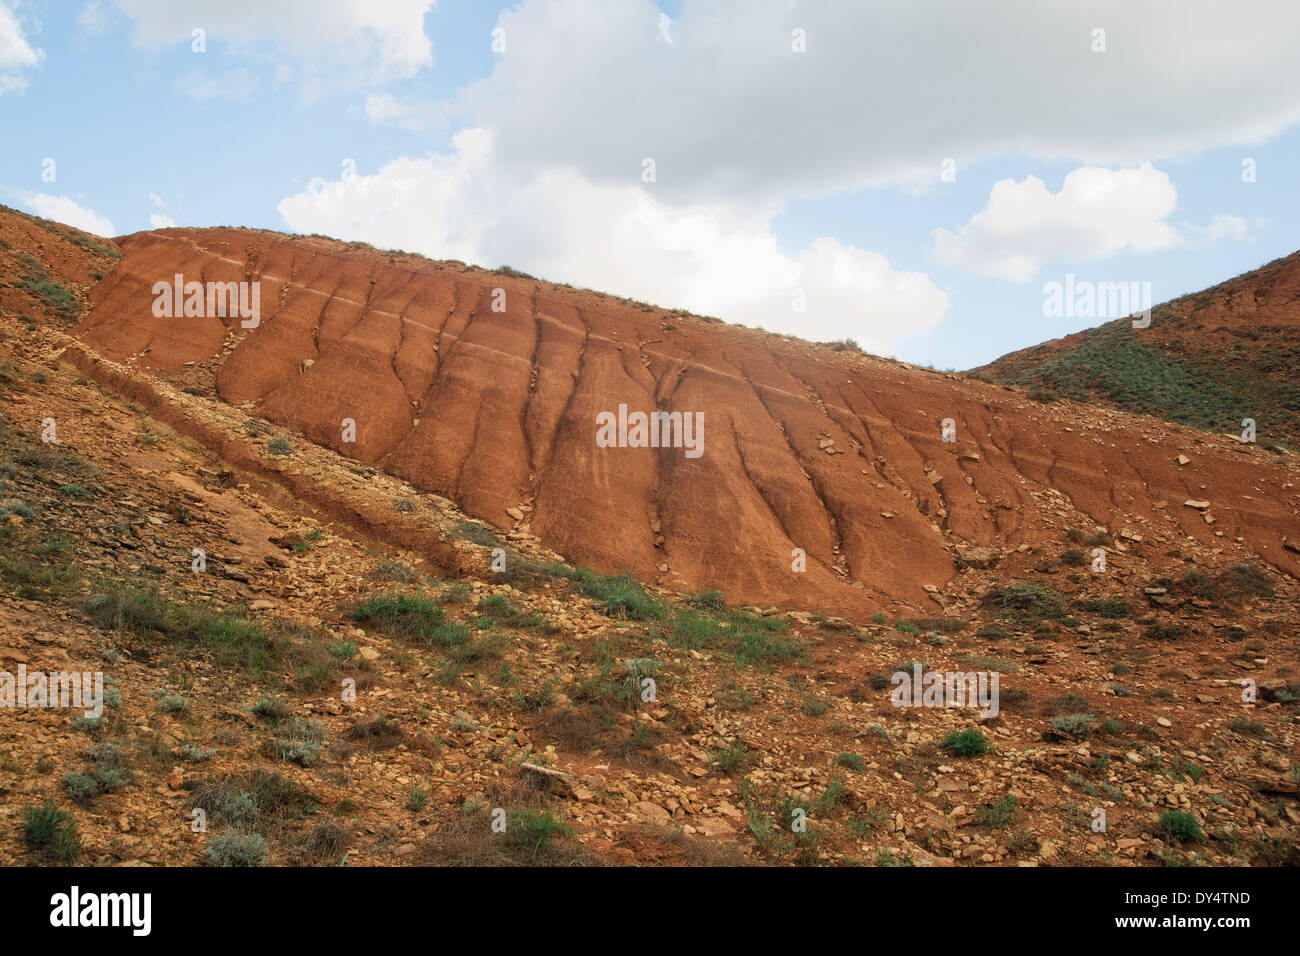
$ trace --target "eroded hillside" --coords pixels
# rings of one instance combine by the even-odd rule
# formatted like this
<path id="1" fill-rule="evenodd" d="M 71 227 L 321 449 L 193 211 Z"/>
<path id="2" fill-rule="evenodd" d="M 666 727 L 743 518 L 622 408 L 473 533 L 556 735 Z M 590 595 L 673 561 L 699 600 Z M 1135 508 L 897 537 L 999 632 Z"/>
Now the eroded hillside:
<path id="1" fill-rule="evenodd" d="M 1297 610 L 1294 459 L 1116 413 L 1039 408 L 1014 393 L 850 354 L 633 308 L 588 293 L 566 322 L 541 289 L 531 318 L 497 344 L 468 313 L 431 349 L 403 354 L 402 320 L 371 316 L 374 336 L 319 329 L 319 352 L 305 371 L 253 336 L 298 328 L 292 286 L 253 331 L 184 320 L 127 322 L 111 303 L 150 278 L 130 263 L 147 236 L 112 244 L 5 214 L 0 226 L 0 669 L 103 671 L 107 689 L 100 717 L 57 708 L 0 709 L 0 861 L 101 864 L 737 863 L 872 864 L 1294 864 L 1300 818 Z M 805 521 L 825 524 L 824 594 L 775 576 L 751 582 L 759 604 L 704 586 L 744 576 L 750 549 L 734 546 L 697 567 L 702 585 L 689 595 L 575 567 L 552 541 L 564 505 L 558 461 L 579 469 L 574 493 L 614 521 L 589 484 L 603 468 L 688 489 L 712 474 L 751 504 L 764 499 L 760 477 L 796 469 L 813 497 Z M 466 421 L 467 392 L 509 379 L 519 349 L 540 383 L 512 394 L 522 416 L 475 413 L 476 431 L 504 441 L 548 420 L 569 436 L 510 451 L 542 468 L 518 517 L 476 522 L 456 505 L 502 495 L 488 439 L 456 445 L 475 479 L 441 494 L 391 464 L 427 420 Z M 623 399 L 674 349 L 696 396 L 733 396 L 756 420 L 710 397 L 705 414 L 734 424 L 735 476 L 709 440 L 699 461 L 600 463 L 586 412 Z M 396 421 L 392 442 L 341 454 L 300 434 L 358 407 L 358 445 L 389 374 L 407 399 L 409 382 L 424 382 L 418 426 Z M 998 712 L 891 702 L 898 673 L 914 669 L 999 675 Z M 274 245 L 346 257 L 316 313 L 366 300 L 363 288 L 403 260 L 320 241 L 228 232 L 242 243 L 264 242 L 263 282 Z M 657 510 L 670 575 L 693 521 L 706 542 L 752 526 L 675 500 L 676 518 Z M 409 260 L 408 287 L 484 288 L 531 281 Z M 567 381 L 539 358 L 567 334 L 587 342 Z M 304 383 L 333 356 L 312 400 L 333 404 L 313 427 Z M 955 449 L 937 434 L 944 404 L 958 407 Z M 852 564 L 847 541 L 876 542 L 877 563 Z M 920 538 L 897 558 L 881 544 L 911 527 Z M 839 493 L 865 527 L 830 522 Z M 562 410 L 535 398 L 547 366 Z M 301 419 L 269 416 L 277 394 Z M 787 433 L 764 460 L 759 435 Z"/>
<path id="2" fill-rule="evenodd" d="M 1300 570 L 1300 557 L 1283 546 L 1300 539 L 1299 493 L 1281 459 L 1258 447 L 1076 405 L 1042 405 L 1000 388 L 868 357 L 519 277 L 316 239 L 241 230 L 168 230 L 124 237 L 119 267 L 92 292 L 93 311 L 73 333 L 97 354 L 233 405 L 450 500 L 500 530 L 529 535 L 572 560 L 684 590 L 718 588 L 739 600 L 863 615 L 888 597 L 920 602 L 956 575 L 964 546 L 1010 551 L 1044 539 L 1057 500 L 1079 512 L 1078 523 L 1140 535 L 1145 559 L 1159 564 L 1168 542 L 1186 539 L 1262 558 L 1292 576 Z M 596 415 L 619 409 L 703 414 L 703 455 L 692 459 L 680 448 L 601 448 L 596 443 Z M 187 282 L 260 282 L 262 311 L 256 328 L 243 328 L 239 317 L 156 317 L 154 287 L 179 275 Z M 795 548 L 807 553 L 807 572 L 792 572 Z M 1208 510 L 1183 506 L 1187 500 L 1210 501 Z M 943 422 L 951 419 L 953 441 L 944 441 Z"/>

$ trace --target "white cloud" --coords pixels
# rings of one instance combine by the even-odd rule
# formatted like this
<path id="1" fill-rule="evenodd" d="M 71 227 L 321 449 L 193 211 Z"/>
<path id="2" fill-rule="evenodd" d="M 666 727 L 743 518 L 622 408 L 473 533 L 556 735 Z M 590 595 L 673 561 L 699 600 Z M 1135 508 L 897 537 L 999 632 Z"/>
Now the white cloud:
<path id="1" fill-rule="evenodd" d="M 1197 243 L 1203 245 L 1227 239 L 1242 240 L 1249 238 L 1249 227 L 1242 218 L 1219 213 L 1208 226 L 1184 225 L 1181 230 L 1165 221 L 1177 204 L 1177 192 L 1168 175 L 1147 163 L 1135 168 L 1115 170 L 1086 166 L 1068 173 L 1059 192 L 1053 194 L 1042 180 L 1030 175 L 1020 184 L 1010 178 L 994 183 L 986 207 L 955 231 L 940 228 L 933 230 L 933 259 L 966 273 L 1026 282 L 1048 261 L 1094 261 L 1124 252 L 1149 253 Z"/>
<path id="2" fill-rule="evenodd" d="M 424 100 L 402 101 L 387 93 L 367 95 L 365 106 L 366 117 L 372 122 L 382 125 L 392 125 L 416 132 L 428 132 L 446 128 L 449 122 L 446 114 L 447 104 L 443 102 Z"/>
<path id="3" fill-rule="evenodd" d="M 215 41 L 222 40 L 238 55 L 250 55 L 267 49 L 297 62 L 306 85 L 318 85 L 322 74 L 339 73 L 347 82 L 378 84 L 409 77 L 433 64 L 432 46 L 423 29 L 424 16 L 434 7 L 434 0 L 253 0 L 115 0 L 119 8 L 134 21 L 133 41 L 144 47 L 189 46 L 193 28 L 205 29 L 210 52 Z"/>
<path id="4" fill-rule="evenodd" d="M 241 67 L 229 71 L 219 76 L 210 75 L 198 68 L 192 69 L 175 80 L 172 85 L 179 91 L 199 101 L 220 100 L 248 100 L 258 85 L 258 78 L 245 68 Z"/>
<path id="5" fill-rule="evenodd" d="M 304 191 L 285 199 L 277 206 L 290 228 L 495 266 L 508 264 L 553 281 L 568 282 L 813 339 L 855 338 L 865 347 L 884 350 L 889 343 L 932 326 L 948 306 L 948 298 L 922 274 L 894 270 L 885 258 L 823 237 L 792 257 L 783 252 L 769 225 L 776 206 L 755 211 L 739 205 L 706 202 L 682 209 L 658 200 L 652 186 L 593 184 L 570 167 L 525 171 L 498 164 L 491 132 L 473 128 L 455 134 L 452 153 L 394 160 L 373 175 L 330 181 L 315 178 Z M 802 289 L 808 311 L 794 312 L 795 292 Z"/>
<path id="6" fill-rule="evenodd" d="M 111 237 L 117 234 L 112 222 L 88 208 L 82 206 L 68 197 L 32 192 L 21 192 L 20 196 L 22 204 L 37 216 L 56 221 L 100 236 Z"/>
<path id="7" fill-rule="evenodd" d="M 27 87 L 27 80 L 21 72 L 38 66 L 44 58 L 44 52 L 30 44 L 27 38 L 27 28 L 19 17 L 16 5 L 12 0 L 0 0 L 0 96 L 10 92 L 21 92 Z M 31 27 L 33 31 L 40 28 L 38 24 Z"/>
<path id="8" fill-rule="evenodd" d="M 1086 4 L 1042 3 L 976 4 L 968 1 L 799 3 L 792 0 L 685 0 L 671 24 L 672 47 L 660 38 L 660 11 L 653 0 L 524 0 L 498 16 L 508 44 L 489 77 L 461 91 L 456 105 L 479 125 L 498 131 L 501 162 L 542 167 L 573 165 L 593 182 L 622 183 L 636 179 L 643 156 L 658 160 L 660 193 L 675 200 L 722 195 L 784 198 L 938 175 L 943 158 L 954 157 L 961 168 L 1004 151 L 1085 164 L 1129 165 L 1228 144 L 1261 142 L 1300 119 L 1300 72 L 1295 69 L 1294 37 L 1300 32 L 1300 5 L 1241 0 L 1226 17 L 1218 0 L 1182 0 L 1172 21 L 1165 5 L 1099 0 Z M 1091 53 L 1091 31 L 1100 23 L 1108 30 L 1108 53 Z M 806 30 L 807 52 L 792 52 L 792 29 Z"/>

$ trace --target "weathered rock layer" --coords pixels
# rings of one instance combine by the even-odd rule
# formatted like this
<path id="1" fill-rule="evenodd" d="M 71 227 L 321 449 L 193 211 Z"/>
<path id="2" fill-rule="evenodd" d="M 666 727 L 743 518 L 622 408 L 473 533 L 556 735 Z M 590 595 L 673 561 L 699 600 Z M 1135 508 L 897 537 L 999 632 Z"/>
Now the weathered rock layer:
<path id="1" fill-rule="evenodd" d="M 1151 550 L 1188 537 L 1253 554 L 1291 575 L 1300 574 L 1300 556 L 1283 546 L 1300 540 L 1297 494 L 1287 458 L 1141 417 L 1072 405 L 1038 405 L 999 387 L 539 281 L 319 239 L 233 229 L 170 229 L 124 237 L 120 267 L 94 289 L 92 313 L 75 334 L 100 354 L 215 390 L 221 398 L 450 499 L 503 530 L 529 532 L 572 560 L 692 590 L 718 588 L 732 599 L 861 613 L 887 596 L 918 602 L 957 573 L 957 552 L 973 545 L 1005 550 L 1057 541 L 1061 514 L 1072 511 L 1111 531 L 1129 530 Z M 261 282 L 261 316 L 256 328 L 242 329 L 239 317 L 155 317 L 153 285 L 181 274 L 186 281 Z M 683 448 L 597 447 L 597 414 L 629 410 L 703 413 L 703 454 L 689 458 Z M 797 548 L 806 553 L 806 572 L 792 571 Z M 1188 498 L 1211 502 L 1206 511 L 1183 506 Z M 943 420 L 952 419 L 955 441 L 944 441 Z"/>

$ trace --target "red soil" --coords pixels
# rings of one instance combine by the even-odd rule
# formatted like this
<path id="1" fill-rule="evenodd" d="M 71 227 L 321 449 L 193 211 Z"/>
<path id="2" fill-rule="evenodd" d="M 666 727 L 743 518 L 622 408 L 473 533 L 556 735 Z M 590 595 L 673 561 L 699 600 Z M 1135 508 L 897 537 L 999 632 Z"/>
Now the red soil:
<path id="1" fill-rule="evenodd" d="M 525 278 L 310 238 L 234 229 L 171 229 L 120 238 L 121 264 L 92 291 L 93 312 L 75 334 L 97 353 L 203 387 L 214 384 L 221 398 L 450 499 L 497 527 L 526 529 L 571 560 L 689 590 L 718 588 L 730 599 L 862 614 L 888 597 L 917 602 L 957 574 L 955 554 L 965 546 L 1054 548 L 1070 520 L 1142 534 L 1145 561 L 1177 563 L 1176 542 L 1186 536 L 1300 575 L 1300 556 L 1282 545 L 1300 541 L 1300 516 L 1292 460 L 1152 419 L 1070 404 L 1042 406 L 1000 387 Z M 242 330 L 238 318 L 155 318 L 152 285 L 180 273 L 189 281 L 261 281 L 261 323 Z M 622 404 L 632 410 L 704 413 L 704 454 L 688 459 L 682 449 L 597 448 L 596 415 Z M 790 570 L 795 547 L 807 551 L 807 573 Z M 1210 500 L 1213 523 L 1183 501 Z M 356 421 L 356 443 L 341 441 L 343 419 Z M 941 420 L 956 421 L 956 442 L 942 441 Z M 491 311 L 496 288 L 505 289 L 505 312 Z"/>

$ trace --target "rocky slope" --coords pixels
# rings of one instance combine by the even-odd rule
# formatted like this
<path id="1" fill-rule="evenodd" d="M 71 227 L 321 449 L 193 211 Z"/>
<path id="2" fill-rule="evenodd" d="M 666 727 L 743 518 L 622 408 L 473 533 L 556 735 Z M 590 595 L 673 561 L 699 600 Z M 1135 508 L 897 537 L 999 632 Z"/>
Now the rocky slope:
<path id="1" fill-rule="evenodd" d="M 451 497 L 383 469 L 401 444 L 342 455 L 264 414 L 276 393 L 231 392 L 274 350 L 248 347 L 259 330 L 220 332 L 208 358 L 193 357 L 192 328 L 113 320 L 102 310 L 129 282 L 132 237 L 118 245 L 6 214 L 0 228 L 0 670 L 102 670 L 109 688 L 102 718 L 51 708 L 0 709 L 0 862 L 117 864 L 708 863 L 900 864 L 1294 864 L 1299 827 L 1297 585 L 1293 578 L 1294 458 L 1102 410 L 1043 408 L 1005 390 L 779 339 L 770 368 L 760 363 L 761 335 L 668 316 L 697 355 L 744 357 L 791 439 L 776 450 L 809 465 L 808 485 L 838 489 L 842 463 L 870 473 L 844 482 L 879 509 L 862 538 L 910 525 L 942 559 L 931 592 L 887 551 L 855 589 L 837 571 L 832 542 L 821 611 L 777 610 L 809 595 L 758 581 L 759 606 L 722 593 L 684 594 L 578 569 L 545 545 L 545 481 L 521 518 L 476 522 Z M 1000 710 L 893 706 L 891 678 L 915 662 L 927 670 L 999 674 Z M 850 418 L 827 399 L 866 391 L 887 407 L 916 407 L 908 429 L 876 414 L 859 423 L 870 449 L 826 425 Z M 927 437 L 941 400 L 962 406 L 956 450 Z M 410 260 L 411 286 L 448 271 L 463 283 L 524 282 Z M 471 357 L 475 350 L 444 338 L 444 377 L 470 382 Z M 333 354 L 343 378 L 352 352 L 324 338 L 317 362 L 279 387 L 291 392 Z M 574 381 L 614 364 L 612 319 Z M 777 388 L 787 364 L 813 379 L 819 395 Z M 743 548 L 717 555 L 717 582 L 748 567 Z M 386 255 L 296 239 L 388 269 Z M 1108 493 L 1095 462 L 1132 462 Z M 373 391 L 359 388 L 320 394 L 340 409 Z M 776 423 L 737 426 L 735 446 L 757 457 L 744 437 Z M 1167 500 L 1148 489 L 1168 453 Z M 616 374 L 594 404 L 630 393 Z M 660 532 L 709 517 L 687 508 Z M 721 384 L 691 365 L 701 395 Z M 117 347 L 105 341 L 111 321 L 129 339 Z M 433 384 L 440 408 L 464 414 Z M 490 414 L 480 429 L 511 429 Z"/>

